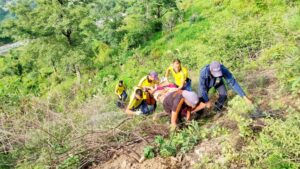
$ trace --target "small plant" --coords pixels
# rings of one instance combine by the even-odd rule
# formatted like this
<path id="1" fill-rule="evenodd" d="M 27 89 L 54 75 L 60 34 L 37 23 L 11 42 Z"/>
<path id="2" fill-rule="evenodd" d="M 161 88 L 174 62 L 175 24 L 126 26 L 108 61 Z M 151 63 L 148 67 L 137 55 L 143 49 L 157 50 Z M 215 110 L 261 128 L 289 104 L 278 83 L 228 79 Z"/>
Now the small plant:
<path id="1" fill-rule="evenodd" d="M 58 169 L 64 169 L 73 168 L 77 168 L 79 163 L 80 163 L 80 157 L 77 155 L 69 155 L 69 157 L 61 163 L 58 167 Z"/>
<path id="2" fill-rule="evenodd" d="M 152 146 L 146 146 L 144 149 L 144 156 L 146 159 L 150 159 L 155 157 L 154 151 L 154 147 Z"/>
<path id="3" fill-rule="evenodd" d="M 249 113 L 254 111 L 254 106 L 250 105 L 247 105 L 242 99 L 237 96 L 236 97 L 232 99 L 229 103 L 229 106 L 228 115 L 231 120 L 233 120 L 237 121 L 240 132 L 240 135 L 243 137 L 247 137 L 252 135 L 253 133 L 253 131 L 249 127 L 252 122 L 252 119 L 249 118 Z"/>
<path id="4" fill-rule="evenodd" d="M 266 120 L 268 127 L 264 128 L 264 129 L 257 139 L 248 146 L 243 153 L 250 166 L 265 166 L 261 168 L 272 168 L 277 169 L 282 168 L 291 169 L 295 169 L 300 167 L 299 155 L 300 149 L 300 144 L 299 146 L 300 139 L 299 135 L 300 129 L 300 117 L 299 113 L 294 110 L 286 110 L 291 114 L 285 120 L 271 119 Z"/>
<path id="5" fill-rule="evenodd" d="M 198 123 L 196 122 L 192 122 L 190 126 L 177 133 L 172 133 L 169 138 L 164 138 L 161 136 L 156 136 L 154 141 L 155 145 L 155 147 L 150 146 L 146 146 L 144 149 L 144 157 L 146 158 L 150 157 L 154 157 L 154 152 L 158 152 L 160 156 L 165 157 L 174 156 L 178 153 L 185 153 L 192 149 L 198 142 L 200 139 L 202 134 Z M 205 133 L 204 136 L 208 136 Z"/>

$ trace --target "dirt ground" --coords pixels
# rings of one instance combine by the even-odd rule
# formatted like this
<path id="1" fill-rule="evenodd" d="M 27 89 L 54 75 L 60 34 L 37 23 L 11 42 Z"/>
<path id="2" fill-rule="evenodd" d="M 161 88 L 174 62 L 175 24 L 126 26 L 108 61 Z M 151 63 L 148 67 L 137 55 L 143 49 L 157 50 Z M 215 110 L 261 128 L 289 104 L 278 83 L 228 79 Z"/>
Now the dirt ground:
<path id="1" fill-rule="evenodd" d="M 201 141 L 195 148 L 186 154 L 179 154 L 175 157 L 170 157 L 166 158 L 156 157 L 152 159 L 143 159 L 143 149 L 147 144 L 145 141 L 131 146 L 118 152 L 108 161 L 93 167 L 93 169 L 192 169 L 195 164 L 200 161 L 205 157 L 213 155 L 221 164 L 224 159 L 220 154 L 222 149 L 221 143 L 225 141 L 227 137 L 221 136 L 219 137 Z M 228 121 L 225 117 L 221 117 L 221 118 L 214 122 L 233 131 L 230 137 L 233 146 L 239 148 L 243 146 L 242 141 L 239 137 L 239 133 L 235 123 L 231 121 Z M 208 124 L 202 127 L 208 127 L 212 124 Z M 150 142 L 152 140 L 146 140 Z"/>

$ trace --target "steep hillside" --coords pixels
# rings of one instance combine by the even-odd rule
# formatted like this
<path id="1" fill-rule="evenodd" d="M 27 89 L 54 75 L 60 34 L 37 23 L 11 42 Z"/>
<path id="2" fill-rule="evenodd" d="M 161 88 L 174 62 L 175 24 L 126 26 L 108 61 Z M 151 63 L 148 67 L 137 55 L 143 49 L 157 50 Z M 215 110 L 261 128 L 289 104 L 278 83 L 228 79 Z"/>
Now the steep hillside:
<path id="1" fill-rule="evenodd" d="M 0 28 L 1 36 L 11 36 L 14 40 L 33 39 L 27 46 L 15 50 L 0 58 L 0 168 L 155 168 L 300 168 L 300 158 L 299 154 L 300 110 L 300 3 L 295 0 L 255 0 L 251 1 L 237 0 L 218 0 L 206 1 L 198 0 L 166 1 L 104 0 L 47 2 L 42 0 L 33 5 L 24 1 L 11 9 L 18 19 L 5 22 Z M 128 116 L 115 105 L 116 99 L 113 92 L 116 83 L 122 79 L 128 87 L 128 94 L 142 77 L 154 69 L 162 76 L 174 58 L 179 58 L 184 66 L 189 69 L 193 90 L 197 92 L 199 81 L 199 72 L 202 67 L 217 59 L 229 68 L 253 102 L 250 106 L 230 90 L 228 102 L 225 107 L 223 116 L 217 119 L 213 117 L 213 110 L 206 109 L 199 120 L 194 120 L 175 132 L 169 132 L 169 118 L 153 119 L 156 114 L 163 111 L 161 104 L 153 115 L 136 117 Z M 216 100 L 216 91 L 209 93 Z M 103 25 L 94 25 L 103 20 Z"/>

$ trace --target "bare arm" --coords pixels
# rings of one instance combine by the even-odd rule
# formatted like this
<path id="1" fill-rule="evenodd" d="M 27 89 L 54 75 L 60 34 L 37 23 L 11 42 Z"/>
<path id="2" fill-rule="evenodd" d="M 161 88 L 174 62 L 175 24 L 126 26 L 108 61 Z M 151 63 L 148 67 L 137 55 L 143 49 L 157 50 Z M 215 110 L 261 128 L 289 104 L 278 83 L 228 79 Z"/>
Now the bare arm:
<path id="1" fill-rule="evenodd" d="M 186 117 L 187 121 L 190 121 L 191 119 L 191 109 L 188 109 L 187 112 L 187 116 Z"/>
<path id="2" fill-rule="evenodd" d="M 184 103 L 184 99 L 181 99 L 179 103 L 178 104 L 177 109 L 176 107 L 176 111 L 172 111 L 171 120 L 171 126 L 176 126 L 179 112 L 181 108 L 183 103 Z"/>
<path id="3" fill-rule="evenodd" d="M 176 112 L 172 111 L 171 120 L 171 126 L 176 126 L 177 125 L 178 113 L 180 112 Z"/>
<path id="4" fill-rule="evenodd" d="M 127 107 L 125 111 L 128 115 L 135 115 L 135 112 L 129 109 L 129 107 Z"/>
<path id="5" fill-rule="evenodd" d="M 194 113 L 203 109 L 206 107 L 206 104 L 201 102 L 197 107 L 193 109 L 191 113 Z"/>

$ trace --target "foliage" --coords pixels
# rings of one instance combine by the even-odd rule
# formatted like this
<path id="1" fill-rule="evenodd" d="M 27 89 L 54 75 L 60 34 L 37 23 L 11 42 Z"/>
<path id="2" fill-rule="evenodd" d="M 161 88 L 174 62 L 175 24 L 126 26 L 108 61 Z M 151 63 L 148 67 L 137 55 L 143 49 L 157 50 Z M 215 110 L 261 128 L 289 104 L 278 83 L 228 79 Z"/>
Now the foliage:
<path id="1" fill-rule="evenodd" d="M 78 148 L 75 152 L 61 158 L 60 154 L 71 149 L 71 140 L 89 131 L 91 112 L 110 114 L 111 119 L 104 122 L 93 121 L 97 129 L 102 129 L 121 118 L 114 106 L 113 89 L 118 80 L 122 79 L 128 87 L 128 94 L 139 80 L 152 69 L 162 74 L 174 58 L 179 58 L 184 66 L 194 74 L 202 67 L 213 60 L 219 60 L 231 70 L 244 88 L 248 88 L 246 79 L 250 72 L 272 69 L 276 73 L 274 81 L 276 88 L 272 91 L 274 103 L 287 104 L 286 106 L 278 106 L 279 110 L 286 113 L 286 120 L 274 119 L 267 120 L 268 126 L 257 136 L 248 128 L 252 121 L 246 116 L 255 110 L 236 97 L 229 102 L 228 115 L 224 117 L 237 122 L 241 137 L 253 142 L 238 151 L 226 141 L 222 155 L 227 159 L 226 163 L 240 164 L 247 168 L 299 168 L 299 150 L 298 146 L 299 139 L 295 133 L 299 133 L 297 128 L 299 119 L 292 109 L 285 110 L 290 104 L 292 108 L 295 101 L 283 102 L 288 94 L 295 98 L 299 95 L 300 52 L 299 48 L 300 6 L 299 1 L 291 0 L 287 1 L 279 0 L 275 1 L 261 0 L 250 1 L 238 0 L 229 1 L 225 0 L 202 1 L 182 0 L 59 0 L 17 0 L 9 8 L 14 17 L 7 18 L 0 26 L 0 41 L 7 42 L 30 39 L 28 44 L 0 57 L 0 121 L 5 124 L 1 131 L 1 148 L 3 143 L 9 143 L 8 152 L 0 154 L 0 168 L 47 168 L 52 167 L 75 168 L 82 163 L 83 156 L 74 155 L 84 150 Z M 158 137 L 151 147 L 145 147 L 144 156 L 150 159 L 156 155 L 171 156 L 190 151 L 199 141 L 229 134 L 227 130 L 214 123 L 211 128 L 194 123 L 187 128 L 166 138 Z M 110 101 L 103 103 L 98 100 L 96 104 L 100 104 L 102 108 L 85 106 L 87 100 L 94 99 L 101 94 Z M 36 122 L 57 139 L 32 126 Z M 135 119 L 127 129 L 136 127 L 142 119 Z M 249 93 L 259 100 L 262 96 L 256 93 Z M 85 141 L 79 140 L 75 144 L 85 144 Z M 210 167 L 224 167 L 220 163 Z M 6 134 L 2 138 L 2 131 L 14 134 Z M 120 137 L 115 140 L 127 139 Z M 106 112 L 117 112 L 112 114 Z"/>
<path id="2" fill-rule="evenodd" d="M 192 149 L 198 142 L 204 139 L 210 138 L 214 138 L 227 133 L 226 129 L 223 128 L 218 126 L 214 126 L 210 129 L 202 128 L 198 122 L 192 121 L 192 123 L 186 128 L 185 128 L 178 132 L 171 133 L 171 134 L 168 138 L 164 138 L 161 136 L 156 136 L 154 141 L 155 145 L 155 147 L 150 146 L 151 148 L 149 151 L 149 146 L 144 147 L 144 152 L 148 152 L 143 156 L 148 157 L 150 152 L 152 153 L 157 152 L 160 156 L 164 157 L 175 156 L 179 153 L 186 153 Z"/>
<path id="3" fill-rule="evenodd" d="M 63 161 L 64 162 L 57 167 L 60 169 L 75 168 L 77 168 L 80 161 L 80 157 L 76 155 L 74 156 L 75 155 L 70 155 L 70 157 Z"/>
<path id="4" fill-rule="evenodd" d="M 154 153 L 154 147 L 150 146 L 146 146 L 144 149 L 144 157 L 148 159 L 154 158 L 155 154 Z"/>
<path id="5" fill-rule="evenodd" d="M 244 100 L 243 100 L 241 98 L 237 96 L 230 100 L 229 104 L 228 115 L 229 119 L 234 120 L 237 122 L 240 131 L 240 135 L 243 137 L 248 137 L 253 135 L 252 130 L 250 127 L 251 122 L 252 124 L 252 119 L 248 117 L 250 117 L 250 113 L 254 113 L 254 106 L 252 105 L 247 105 Z"/>
<path id="6" fill-rule="evenodd" d="M 260 168 L 299 168 L 299 156 L 300 148 L 298 142 L 300 141 L 299 132 L 299 117 L 300 119 L 299 113 L 292 109 L 288 111 L 291 113 L 286 120 L 281 120 L 271 119 L 267 120 L 268 127 L 263 130 L 260 134 L 257 140 L 253 141 L 247 148 L 244 153 L 245 157 L 247 157 L 249 163 L 248 166 L 260 166 Z"/>

